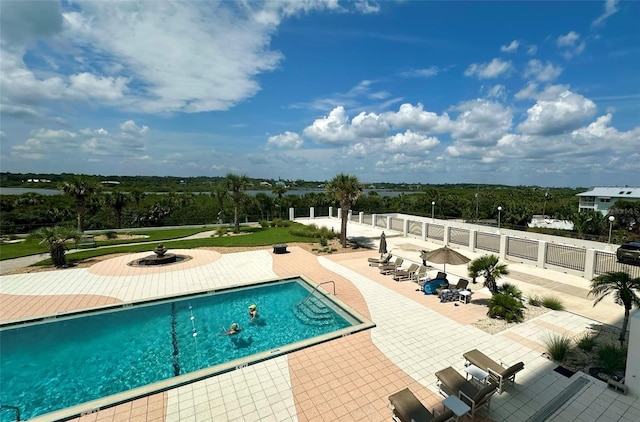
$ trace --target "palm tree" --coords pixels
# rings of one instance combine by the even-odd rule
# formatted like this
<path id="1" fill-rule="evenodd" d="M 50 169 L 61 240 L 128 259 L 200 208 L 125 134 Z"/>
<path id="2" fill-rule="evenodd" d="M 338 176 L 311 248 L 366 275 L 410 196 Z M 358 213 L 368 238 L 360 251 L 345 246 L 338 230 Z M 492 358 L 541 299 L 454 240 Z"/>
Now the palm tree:
<path id="1" fill-rule="evenodd" d="M 63 192 L 63 193 L 74 198 L 77 211 L 78 231 L 83 232 L 84 230 L 84 226 L 86 206 L 87 199 L 95 194 L 100 190 L 100 186 L 94 180 L 83 178 L 76 178 L 71 181 L 65 182 L 59 187 Z"/>
<path id="2" fill-rule="evenodd" d="M 640 278 L 632 278 L 628 273 L 622 272 L 608 272 L 593 279 L 591 285 L 589 295 L 598 296 L 594 302 L 594 306 L 598 304 L 604 297 L 613 294 L 616 303 L 623 305 L 625 309 L 623 324 L 619 338 L 620 344 L 624 343 L 630 315 L 630 311 L 633 307 L 640 308 Z"/>
<path id="3" fill-rule="evenodd" d="M 281 219 L 282 215 L 282 198 L 287 189 L 283 182 L 278 181 L 272 188 L 272 193 L 277 196 L 278 199 L 277 204 L 279 208 L 279 216 Z"/>
<path id="4" fill-rule="evenodd" d="M 341 207 L 341 229 L 340 236 L 342 247 L 347 247 L 347 227 L 348 213 L 352 206 L 363 191 L 361 184 L 356 176 L 341 173 L 336 176 L 328 183 L 326 187 L 328 194 L 338 201 Z"/>
<path id="5" fill-rule="evenodd" d="M 231 194 L 231 198 L 234 204 L 234 233 L 240 233 L 239 210 L 244 198 L 244 192 L 250 184 L 249 178 L 245 174 L 239 175 L 232 173 L 227 173 L 225 183 L 227 189 Z"/>
<path id="6" fill-rule="evenodd" d="M 482 256 L 472 261 L 469 266 L 469 276 L 475 278 L 483 276 L 485 280 L 484 284 L 493 295 L 499 293 L 499 289 L 496 280 L 503 276 L 509 274 L 506 264 L 500 264 L 498 256 L 492 255 L 485 255 L 487 256 Z"/>
<path id="7" fill-rule="evenodd" d="M 111 206 L 114 211 L 116 215 L 117 223 L 117 228 L 122 228 L 122 219 L 123 211 L 126 206 L 131 200 L 131 196 L 127 193 L 116 191 L 107 196 L 107 204 Z"/>
<path id="8" fill-rule="evenodd" d="M 77 240 L 80 236 L 79 232 L 72 228 L 61 226 L 55 226 L 51 227 L 43 227 L 34 231 L 31 235 L 31 237 L 38 239 L 41 244 L 49 244 L 49 251 L 53 264 L 57 267 L 62 267 L 66 265 L 66 261 L 65 252 L 66 252 L 65 243 L 68 240 L 75 239 Z"/>

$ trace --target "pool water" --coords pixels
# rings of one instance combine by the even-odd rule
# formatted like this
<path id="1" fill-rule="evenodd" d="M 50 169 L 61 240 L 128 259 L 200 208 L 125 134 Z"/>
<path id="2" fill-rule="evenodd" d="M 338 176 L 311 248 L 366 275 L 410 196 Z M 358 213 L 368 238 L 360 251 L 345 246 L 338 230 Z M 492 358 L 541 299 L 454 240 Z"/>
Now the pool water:
<path id="1" fill-rule="evenodd" d="M 293 280 L 210 294 L 121 308 L 14 327 L 6 327 L 0 331 L 0 385 L 0 403 L 20 407 L 23 419 L 29 418 L 195 371 L 335 331 L 360 322 L 349 321 L 335 312 L 321 324 L 309 324 L 296 317 L 296 305 L 309 294 L 309 289 L 301 284 L 301 280 Z M 234 336 L 222 336 L 223 330 L 235 321 L 244 329 Z M 249 322 L 248 307 L 251 303 L 258 306 L 259 316 L 255 322 Z M 13 416 L 3 411 L 3 421 Z"/>

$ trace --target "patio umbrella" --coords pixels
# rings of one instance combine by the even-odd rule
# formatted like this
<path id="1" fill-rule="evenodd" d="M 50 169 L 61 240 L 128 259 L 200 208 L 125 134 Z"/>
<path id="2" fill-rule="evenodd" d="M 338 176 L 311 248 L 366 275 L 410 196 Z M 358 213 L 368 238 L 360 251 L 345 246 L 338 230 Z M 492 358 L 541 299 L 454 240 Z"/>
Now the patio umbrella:
<path id="1" fill-rule="evenodd" d="M 383 231 L 380 237 L 379 252 L 381 254 L 381 258 L 383 254 L 387 253 L 387 247 L 386 236 L 384 232 L 385 231 Z"/>
<path id="2" fill-rule="evenodd" d="M 443 270 L 446 273 L 446 264 L 454 265 L 458 265 L 465 264 L 471 261 L 471 259 L 454 250 L 453 250 L 446 246 L 427 253 L 424 258 L 429 261 L 435 263 L 444 265 Z"/>

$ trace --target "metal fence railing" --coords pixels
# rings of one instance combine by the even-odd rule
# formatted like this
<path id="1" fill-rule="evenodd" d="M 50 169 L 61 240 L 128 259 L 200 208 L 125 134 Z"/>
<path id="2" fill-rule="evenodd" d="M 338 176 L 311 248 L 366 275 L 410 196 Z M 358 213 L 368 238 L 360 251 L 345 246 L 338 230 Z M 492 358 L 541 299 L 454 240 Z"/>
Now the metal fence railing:
<path id="1" fill-rule="evenodd" d="M 449 241 L 455 244 L 469 246 L 469 237 L 470 233 L 469 230 L 451 227 L 449 233 Z"/>
<path id="2" fill-rule="evenodd" d="M 404 219 L 402 219 L 393 217 L 391 218 L 390 229 L 393 230 L 401 232 L 403 231 L 403 229 Z"/>
<path id="3" fill-rule="evenodd" d="M 428 224 L 427 227 L 427 238 L 432 239 L 443 241 L 444 239 L 444 226 L 440 225 L 432 224 Z"/>
<path id="4" fill-rule="evenodd" d="M 372 215 L 363 214 L 363 224 L 370 225 L 372 224 Z"/>
<path id="5" fill-rule="evenodd" d="M 584 271 L 585 267 L 586 250 L 584 249 L 568 245 L 554 244 L 548 243 L 547 247 L 545 264 L 555 265 L 561 267 L 580 271 Z"/>
<path id="6" fill-rule="evenodd" d="M 538 255 L 538 247 L 539 243 L 537 241 L 529 239 L 523 239 L 512 237 L 507 237 L 507 247 L 506 252 L 507 256 L 511 256 L 518 257 L 524 259 L 530 260 L 537 261 Z"/>
<path id="7" fill-rule="evenodd" d="M 408 233 L 413 235 L 422 236 L 422 224 L 421 222 L 413 221 L 409 221 Z"/>
<path id="8" fill-rule="evenodd" d="M 618 262 L 615 252 L 601 251 L 595 251 L 594 274 L 598 275 L 602 275 L 608 272 L 626 272 L 633 278 L 640 277 L 640 266 L 631 265 Z"/>
<path id="9" fill-rule="evenodd" d="M 329 207 L 315 207 L 314 210 L 314 216 L 317 217 L 328 217 L 329 215 Z"/>
<path id="10" fill-rule="evenodd" d="M 476 232 L 476 248 L 492 252 L 499 253 L 500 251 L 500 236 L 496 234 L 488 233 Z"/>
<path id="11" fill-rule="evenodd" d="M 386 229 L 386 225 L 387 221 L 386 216 L 377 216 L 376 223 L 376 227 L 382 228 Z"/>

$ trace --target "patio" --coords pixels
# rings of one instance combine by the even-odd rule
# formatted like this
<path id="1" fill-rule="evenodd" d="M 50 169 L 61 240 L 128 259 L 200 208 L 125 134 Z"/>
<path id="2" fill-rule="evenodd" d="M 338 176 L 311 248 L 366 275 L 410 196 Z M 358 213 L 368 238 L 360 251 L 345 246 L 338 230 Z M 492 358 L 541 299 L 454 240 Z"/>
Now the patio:
<path id="1" fill-rule="evenodd" d="M 494 396 L 489 414 L 484 409 L 476 420 L 527 421 L 582 375 L 566 377 L 552 370 L 557 366 L 542 356 L 544 337 L 550 333 L 580 333 L 596 320 L 605 321 L 621 315 L 622 311 L 617 305 L 604 303 L 583 316 L 568 312 L 551 312 L 492 336 L 470 324 L 485 317 L 486 306 L 479 304 L 484 292 L 477 285 L 470 304 L 440 303 L 436 297 L 420 294 L 413 282 L 396 282 L 369 266 L 366 259 L 378 253 L 372 250 L 319 257 L 289 244 L 289 253 L 274 255 L 269 249 L 225 254 L 201 250 L 188 251 L 194 258 L 188 263 L 156 269 L 124 269 L 116 258 L 88 268 L 0 277 L 1 320 L 7 320 L 228 285 L 263 279 L 301 274 L 318 283 L 327 280 L 335 280 L 338 297 L 375 322 L 376 328 L 312 347 L 198 382 L 79 417 L 80 421 L 382 421 L 390 420 L 387 396 L 407 387 L 431 410 L 444 399 L 437 392 L 435 372 L 450 365 L 462 373 L 464 352 L 476 348 L 507 363 L 524 361 L 525 368 L 503 394 Z M 561 421 L 634 421 L 640 419 L 640 398 L 614 393 L 598 380 L 586 376 L 587 383 L 550 419 Z M 540 270 L 509 264 L 523 278 L 561 283 Z M 388 236 L 389 247 L 417 261 L 417 254 L 406 245 L 407 239 Z M 578 281 L 566 276 L 564 286 L 580 288 Z M 540 284 L 514 280 L 533 289 L 544 289 Z M 464 269 L 448 266 L 448 272 L 464 276 Z M 575 297 L 576 307 L 587 309 L 586 300 Z M 411 240 L 417 247 L 432 246 Z M 370 236 L 354 229 L 353 235 Z"/>

